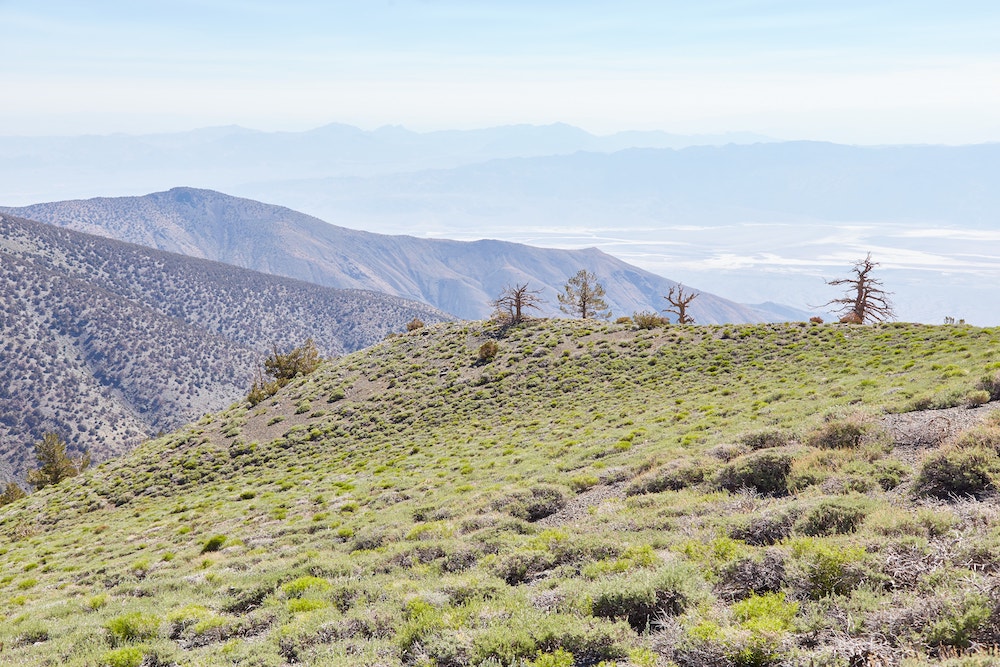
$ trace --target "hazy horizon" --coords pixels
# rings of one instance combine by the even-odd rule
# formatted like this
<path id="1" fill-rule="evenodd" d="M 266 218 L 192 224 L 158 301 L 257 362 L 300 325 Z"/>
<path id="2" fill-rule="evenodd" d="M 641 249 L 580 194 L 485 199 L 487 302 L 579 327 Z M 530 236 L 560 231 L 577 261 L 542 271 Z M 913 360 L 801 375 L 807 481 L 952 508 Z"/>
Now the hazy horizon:
<path id="1" fill-rule="evenodd" d="M 301 131 L 337 121 L 368 129 L 397 124 L 418 132 L 564 122 L 601 136 L 627 130 L 660 130 L 677 134 L 757 133 L 789 140 L 815 140 L 854 144 L 965 144 L 1000 141 L 1000 25 L 1000 5 L 967 0 L 947 4 L 893 0 L 874 5 L 856 0 L 840 3 L 721 0 L 700 3 L 633 1 L 613 4 L 556 0 L 548 3 L 402 0 L 366 3 L 295 0 L 285 3 L 175 0 L 156 4 L 99 0 L 84 5 L 58 0 L 41 5 L 23 0 L 0 1 L 0 22 L 6 29 L 0 52 L 6 65 L 0 72 L 8 104 L 0 113 L 0 134 L 11 136 L 69 136 L 112 133 L 147 134 L 235 124 L 267 131 Z"/>

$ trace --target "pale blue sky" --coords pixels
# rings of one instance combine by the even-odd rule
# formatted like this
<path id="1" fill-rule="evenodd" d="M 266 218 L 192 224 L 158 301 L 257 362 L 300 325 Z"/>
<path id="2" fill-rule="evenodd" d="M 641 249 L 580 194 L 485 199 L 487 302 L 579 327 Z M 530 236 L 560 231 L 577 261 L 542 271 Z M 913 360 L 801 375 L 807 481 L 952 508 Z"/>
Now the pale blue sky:
<path id="1" fill-rule="evenodd" d="M 685 1 L 359 0 L 355 2 L 198 0 L 129 1 L 0 0 L 0 134 L 59 134 L 161 131 L 234 123 L 266 130 L 298 130 L 338 121 L 369 128 L 398 123 L 417 130 L 482 127 L 501 124 L 567 122 L 601 134 L 625 129 L 660 129 L 681 133 L 751 130 L 785 138 L 807 138 L 859 143 L 929 142 L 960 143 L 1000 140 L 1000 3 L 994 1 L 718 0 Z"/>

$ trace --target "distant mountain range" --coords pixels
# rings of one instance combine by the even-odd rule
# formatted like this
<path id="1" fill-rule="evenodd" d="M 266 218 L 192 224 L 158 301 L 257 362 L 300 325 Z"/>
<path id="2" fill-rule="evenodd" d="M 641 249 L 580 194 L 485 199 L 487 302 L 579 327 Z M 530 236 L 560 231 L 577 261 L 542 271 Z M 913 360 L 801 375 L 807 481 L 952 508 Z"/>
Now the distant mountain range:
<path id="1" fill-rule="evenodd" d="M 151 249 L 0 214 L 0 482 L 25 471 L 30 458 L 30 445 L 48 431 L 60 433 L 76 451 L 88 446 L 98 460 L 124 452 L 155 431 L 172 428 L 227 405 L 247 393 L 253 369 L 273 344 L 285 350 L 312 336 L 324 355 L 340 354 L 372 344 L 416 318 L 432 323 L 449 317 L 426 305 L 378 293 L 353 290 L 338 290 Z"/>
<path id="2" fill-rule="evenodd" d="M 630 315 L 635 311 L 661 310 L 667 305 L 663 297 L 675 282 L 638 268 L 595 249 L 573 250 L 549 249 L 492 240 L 465 242 L 374 234 L 335 226 L 296 211 L 206 190 L 179 188 L 144 196 L 59 202 L 4 209 L 12 214 L 164 250 L 202 257 L 277 275 L 283 275 L 331 287 L 369 289 L 424 302 L 463 318 L 478 319 L 490 315 L 490 303 L 507 284 L 526 283 L 540 290 L 547 303 L 541 314 L 558 314 L 556 295 L 580 268 L 594 272 L 605 286 L 609 305 L 616 315 Z M 763 321 L 777 319 L 773 311 L 758 310 L 703 292 L 690 309 L 697 321 L 705 323 Z"/>
<path id="3" fill-rule="evenodd" d="M 140 194 L 182 182 L 229 191 L 236 185 L 251 182 L 334 176 L 364 176 L 416 170 L 449 168 L 500 158 L 540 156 L 585 151 L 611 152 L 633 147 L 674 148 L 697 145 L 770 141 L 768 137 L 747 133 L 686 136 L 657 131 L 629 131 L 601 137 L 566 124 L 501 126 L 492 128 L 418 133 L 395 125 L 367 131 L 348 125 L 334 123 L 305 132 L 264 132 L 236 126 L 216 127 L 168 134 L 58 137 L 0 137 L 0 201 L 13 206 L 41 201 L 92 196 L 99 194 Z"/>
<path id="4" fill-rule="evenodd" d="M 260 182 L 234 187 L 234 193 L 284 204 L 337 223 L 365 229 L 424 229 L 448 235 L 498 228 L 586 228 L 613 231 L 686 225 L 720 225 L 751 222 L 929 222 L 967 227 L 992 227 L 1000 206 L 1000 145 L 859 147 L 816 142 L 784 142 L 747 145 L 695 146 L 680 150 L 637 148 L 610 153 L 592 152 L 492 160 L 453 168 L 348 178 L 336 177 Z"/>

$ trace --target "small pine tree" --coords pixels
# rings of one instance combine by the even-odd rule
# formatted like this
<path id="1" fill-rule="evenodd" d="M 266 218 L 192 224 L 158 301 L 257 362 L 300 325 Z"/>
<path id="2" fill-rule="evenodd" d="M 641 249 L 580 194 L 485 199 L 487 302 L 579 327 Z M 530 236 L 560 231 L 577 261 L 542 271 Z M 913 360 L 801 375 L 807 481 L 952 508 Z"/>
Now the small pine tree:
<path id="1" fill-rule="evenodd" d="M 301 346 L 297 347 L 286 353 L 280 353 L 276 345 L 272 347 L 272 353 L 264 362 L 263 368 L 258 366 L 252 385 L 247 397 L 248 402 L 252 405 L 256 405 L 274 394 L 296 377 L 311 374 L 323 362 L 313 341 L 310 337 Z"/>
<path id="2" fill-rule="evenodd" d="M 28 482 L 38 490 L 50 485 L 56 484 L 64 479 L 78 475 L 90 465 L 91 461 L 89 452 L 85 451 L 78 459 L 74 460 L 67 453 L 66 444 L 57 433 L 45 433 L 41 442 L 35 443 L 35 455 L 39 467 L 28 474 Z"/>
<path id="3" fill-rule="evenodd" d="M 19 485 L 14 482 L 8 482 L 4 491 L 0 496 L 0 506 L 3 506 L 19 500 L 27 495 L 23 489 Z"/>
<path id="4" fill-rule="evenodd" d="M 265 359 L 264 366 L 266 372 L 280 382 L 284 381 L 282 386 L 295 377 L 307 375 L 313 372 L 321 364 L 322 360 L 312 338 L 308 338 L 301 346 L 297 347 L 286 353 L 279 353 L 276 346 L 272 347 L 272 355 Z"/>
<path id="5" fill-rule="evenodd" d="M 584 319 L 592 318 L 601 319 L 607 319 L 612 315 L 604 299 L 605 289 L 597 279 L 596 275 L 585 270 L 581 269 L 576 275 L 570 278 L 564 287 L 564 292 L 557 295 L 561 311 L 567 314 L 580 317 Z"/>

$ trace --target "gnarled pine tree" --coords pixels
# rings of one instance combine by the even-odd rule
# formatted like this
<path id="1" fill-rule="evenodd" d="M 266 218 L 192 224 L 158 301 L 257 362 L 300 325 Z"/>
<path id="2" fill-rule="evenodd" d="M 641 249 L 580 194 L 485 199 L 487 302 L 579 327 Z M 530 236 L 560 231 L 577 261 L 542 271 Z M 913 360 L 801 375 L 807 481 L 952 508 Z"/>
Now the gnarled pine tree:
<path id="1" fill-rule="evenodd" d="M 882 282 L 870 275 L 872 270 L 880 264 L 872 261 L 870 251 L 865 258 L 854 262 L 852 277 L 826 281 L 828 285 L 837 286 L 846 285 L 845 296 L 828 302 L 821 307 L 835 305 L 841 322 L 858 324 L 882 322 L 894 319 L 895 315 L 890 298 L 891 294 L 882 289 Z"/>
<path id="2" fill-rule="evenodd" d="M 663 311 L 676 315 L 678 324 L 692 324 L 696 322 L 693 317 L 687 314 L 688 305 L 701 294 L 697 292 L 693 292 L 685 293 L 683 284 L 678 284 L 669 288 L 668 293 L 664 297 L 671 305 Z"/>
<path id="3" fill-rule="evenodd" d="M 507 324 L 519 324 L 528 318 L 526 311 L 531 309 L 539 310 L 539 304 L 544 302 L 540 296 L 541 290 L 529 290 L 527 282 L 526 284 L 505 287 L 496 300 L 491 303 L 495 310 L 495 317 Z"/>

